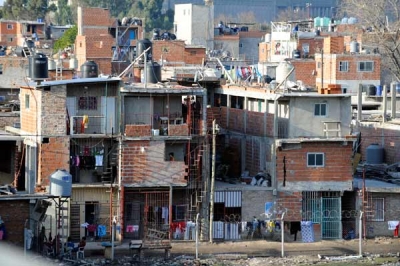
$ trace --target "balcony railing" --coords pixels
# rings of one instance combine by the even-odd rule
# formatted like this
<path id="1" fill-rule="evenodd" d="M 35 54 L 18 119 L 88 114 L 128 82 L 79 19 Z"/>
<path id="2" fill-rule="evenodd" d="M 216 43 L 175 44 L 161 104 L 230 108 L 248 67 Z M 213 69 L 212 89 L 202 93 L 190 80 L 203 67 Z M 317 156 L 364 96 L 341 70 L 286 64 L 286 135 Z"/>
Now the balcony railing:
<path id="1" fill-rule="evenodd" d="M 111 124 L 107 125 L 105 116 L 72 116 L 70 117 L 69 126 L 69 134 L 71 135 L 84 134 L 105 134 L 110 133 L 112 132 L 111 128 L 112 128 Z"/>

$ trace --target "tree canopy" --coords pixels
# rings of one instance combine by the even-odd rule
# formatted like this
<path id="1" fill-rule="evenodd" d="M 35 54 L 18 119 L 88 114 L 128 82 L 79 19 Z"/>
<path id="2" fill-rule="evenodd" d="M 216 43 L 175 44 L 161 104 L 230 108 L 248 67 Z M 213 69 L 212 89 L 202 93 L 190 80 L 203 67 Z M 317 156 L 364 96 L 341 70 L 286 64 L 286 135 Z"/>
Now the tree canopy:
<path id="1" fill-rule="evenodd" d="M 340 15 L 347 17 L 354 17 L 358 19 L 363 30 L 363 46 L 372 49 L 377 49 L 382 56 L 382 69 L 390 72 L 395 80 L 400 82 L 400 1 L 396 0 L 342 0 L 340 11 Z"/>
<path id="2" fill-rule="evenodd" d="M 77 34 L 78 30 L 76 25 L 73 26 L 66 31 L 65 32 L 60 39 L 57 40 L 54 44 L 54 51 L 57 52 L 66 48 L 73 45 L 75 41 Z"/>
<path id="3" fill-rule="evenodd" d="M 3 5 L 3 9 L 2 11 L 4 19 L 13 19 L 32 20 L 36 20 L 39 18 L 44 19 L 47 13 L 51 11 L 56 11 L 57 9 L 54 4 L 48 6 L 48 0 L 6 0 Z"/>

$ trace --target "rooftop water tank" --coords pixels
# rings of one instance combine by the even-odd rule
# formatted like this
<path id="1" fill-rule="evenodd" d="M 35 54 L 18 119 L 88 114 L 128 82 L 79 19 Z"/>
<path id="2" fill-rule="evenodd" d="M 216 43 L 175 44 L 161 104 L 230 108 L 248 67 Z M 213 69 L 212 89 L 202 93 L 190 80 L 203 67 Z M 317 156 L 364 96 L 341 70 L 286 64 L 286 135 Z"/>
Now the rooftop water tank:
<path id="1" fill-rule="evenodd" d="M 145 74 L 146 76 L 146 82 L 155 84 L 159 82 L 161 82 L 161 67 L 158 63 L 154 62 L 148 62 L 145 69 L 142 73 L 143 79 Z M 141 81 L 144 82 L 144 80 Z"/>
<path id="2" fill-rule="evenodd" d="M 56 65 L 57 65 L 55 60 L 54 59 L 50 59 L 49 61 L 48 59 L 48 70 L 54 70 L 56 69 Z"/>
<path id="3" fill-rule="evenodd" d="M 314 17 L 314 27 L 320 27 L 321 25 L 321 19 L 320 21 L 321 18 L 320 17 L 316 17 L 315 19 Z"/>
<path id="4" fill-rule="evenodd" d="M 147 39 L 142 39 L 144 40 L 139 40 L 137 43 L 137 56 L 140 56 L 146 49 L 150 48 L 149 51 L 146 52 L 146 56 L 142 56 L 138 61 L 142 63 L 145 61 L 143 60 L 150 61 L 152 60 L 152 43 L 151 41 Z"/>
<path id="5" fill-rule="evenodd" d="M 44 80 L 48 78 L 48 59 L 46 55 L 39 53 L 38 53 L 30 57 L 29 58 L 29 77 L 33 80 Z"/>
<path id="6" fill-rule="evenodd" d="M 350 44 L 350 53 L 358 53 L 359 51 L 359 46 L 358 42 L 354 41 L 351 41 Z"/>
<path id="7" fill-rule="evenodd" d="M 343 19 L 342 17 L 341 24 L 348 24 L 348 19 L 349 18 L 345 17 Z"/>
<path id="8" fill-rule="evenodd" d="M 330 25 L 331 21 L 331 19 L 327 17 L 323 17 L 322 20 L 321 24 L 323 24 L 320 26 L 324 27 L 328 27 Z"/>
<path id="9" fill-rule="evenodd" d="M 356 24 L 357 22 L 357 18 L 353 17 L 350 17 L 348 20 L 348 24 Z"/>
<path id="10" fill-rule="evenodd" d="M 78 67 L 78 60 L 76 58 L 72 57 L 71 59 L 70 57 L 69 64 L 69 68 L 72 69 L 77 69 Z"/>
<path id="11" fill-rule="evenodd" d="M 66 170 L 60 169 L 62 170 L 56 170 L 50 177 L 50 194 L 54 196 L 63 197 L 69 197 L 71 196 L 72 186 L 72 177 Z"/>
<path id="12" fill-rule="evenodd" d="M 98 66 L 96 62 L 90 60 L 81 65 L 81 74 L 82 78 L 93 78 L 98 77 Z"/>
<path id="13" fill-rule="evenodd" d="M 379 146 L 380 145 L 375 143 L 370 145 L 369 145 L 366 150 L 366 162 L 369 164 L 382 164 L 383 162 L 384 154 L 384 150 L 383 148 Z"/>
<path id="14" fill-rule="evenodd" d="M 286 61 L 281 61 L 283 62 L 280 62 L 276 69 L 276 81 L 278 84 L 282 82 L 287 78 L 287 80 L 294 81 L 295 81 L 295 79 L 294 70 L 289 76 L 289 74 L 292 70 L 294 67 L 291 63 Z"/>

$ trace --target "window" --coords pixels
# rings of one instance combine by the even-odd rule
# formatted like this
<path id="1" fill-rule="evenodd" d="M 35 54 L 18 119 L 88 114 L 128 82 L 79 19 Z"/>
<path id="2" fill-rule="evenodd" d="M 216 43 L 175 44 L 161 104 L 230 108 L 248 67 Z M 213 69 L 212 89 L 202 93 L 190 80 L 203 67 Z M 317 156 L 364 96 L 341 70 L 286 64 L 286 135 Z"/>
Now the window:
<path id="1" fill-rule="evenodd" d="M 384 198 L 370 198 L 368 201 L 368 206 L 367 208 L 372 212 L 370 212 L 366 214 L 369 221 L 384 221 Z"/>
<path id="2" fill-rule="evenodd" d="M 13 38 L 9 38 L 9 42 L 13 42 Z"/>
<path id="3" fill-rule="evenodd" d="M 78 104 L 79 110 L 97 110 L 97 98 L 95 97 L 80 97 L 79 100 Z"/>
<path id="4" fill-rule="evenodd" d="M 11 30 L 12 28 L 13 30 L 13 25 L 11 24 L 7 24 L 7 29 Z"/>
<path id="5" fill-rule="evenodd" d="M 190 55 L 193 56 L 195 56 L 197 53 L 197 51 L 190 51 Z"/>
<path id="6" fill-rule="evenodd" d="M 307 166 L 310 167 L 324 167 L 324 153 L 307 153 Z"/>
<path id="7" fill-rule="evenodd" d="M 25 109 L 29 109 L 30 107 L 30 95 L 29 94 L 25 94 Z"/>
<path id="8" fill-rule="evenodd" d="M 349 68 L 349 64 L 348 61 L 340 61 L 339 64 L 339 71 L 342 72 L 348 72 Z"/>
<path id="9" fill-rule="evenodd" d="M 317 103 L 316 105 L 315 103 L 314 115 L 317 116 L 326 116 L 327 114 L 327 104 L 325 103 Z"/>
<path id="10" fill-rule="evenodd" d="M 374 69 L 374 62 L 372 61 L 360 61 L 362 62 L 358 62 L 358 72 L 372 72 Z"/>

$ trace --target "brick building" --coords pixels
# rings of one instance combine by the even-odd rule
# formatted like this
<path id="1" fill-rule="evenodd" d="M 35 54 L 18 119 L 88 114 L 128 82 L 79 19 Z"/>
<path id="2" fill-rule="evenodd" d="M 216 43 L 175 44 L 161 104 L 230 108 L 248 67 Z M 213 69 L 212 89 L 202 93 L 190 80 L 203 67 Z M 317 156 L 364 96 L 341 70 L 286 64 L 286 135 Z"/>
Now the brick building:
<path id="1" fill-rule="evenodd" d="M 217 141 L 221 158 L 217 165 L 226 165 L 228 171 L 225 177 L 220 177 L 223 182 L 217 182 L 216 195 L 224 194 L 213 217 L 220 217 L 221 213 L 228 215 L 241 215 L 242 221 L 252 221 L 254 216 L 262 220 L 266 217 L 275 217 L 285 211 L 285 220 L 290 228 L 292 222 L 308 220 L 315 222 L 315 234 L 317 239 L 343 238 L 342 219 L 335 217 L 334 221 L 315 218 L 317 214 L 331 207 L 333 212 L 340 212 L 341 208 L 348 208 L 345 203 L 348 198 L 352 198 L 352 141 L 345 138 L 350 132 L 351 107 L 349 95 L 340 94 L 332 95 L 323 95 L 311 92 L 307 93 L 287 93 L 276 91 L 272 94 L 268 89 L 251 86 L 240 87 L 229 85 L 209 92 L 213 108 L 209 116 L 215 119 L 222 130 Z M 214 238 L 237 239 L 241 236 L 229 225 L 216 222 L 214 226 L 226 234 L 215 234 Z M 250 183 L 251 178 L 260 175 L 266 176 L 266 183 Z M 316 201 L 322 201 L 323 205 L 312 205 Z M 232 202 L 233 198 L 239 198 L 239 202 Z M 334 110 L 345 110 L 349 112 L 337 112 Z M 272 209 L 265 209 L 269 204 Z"/>

